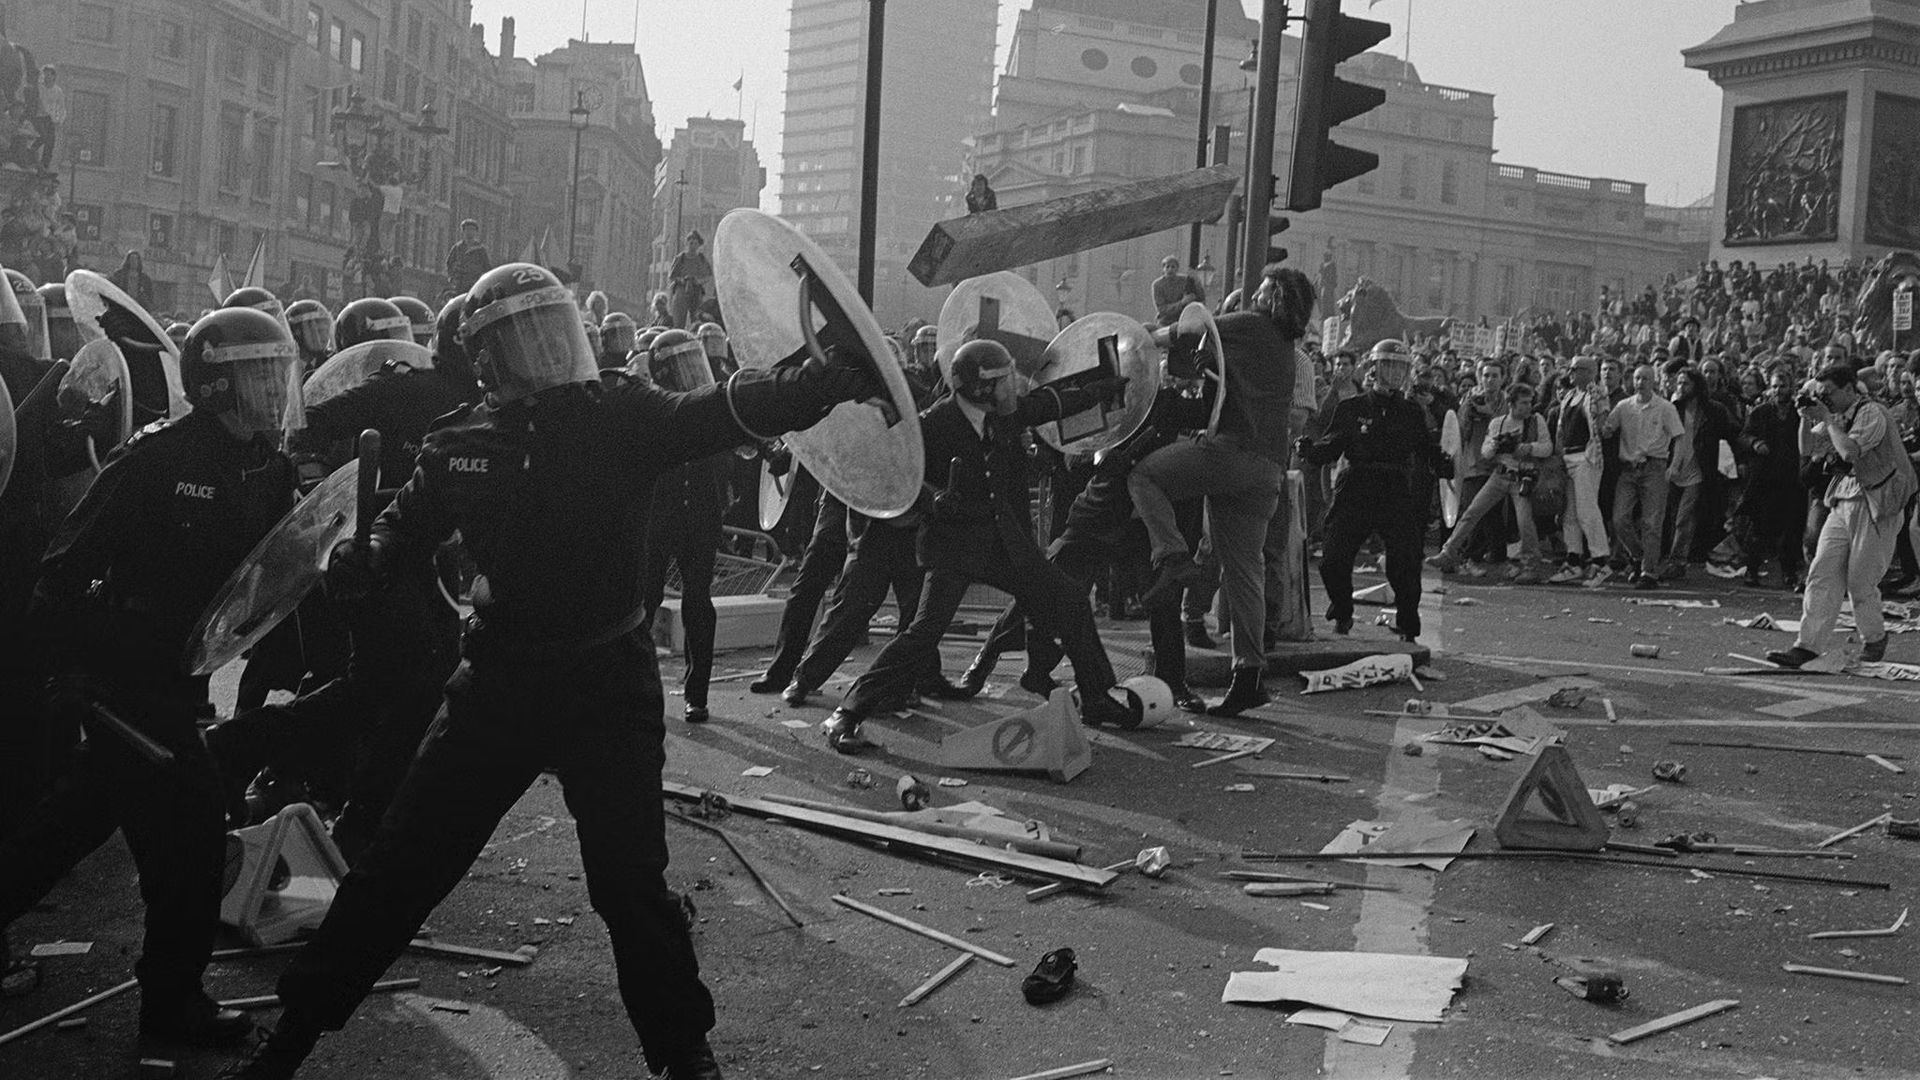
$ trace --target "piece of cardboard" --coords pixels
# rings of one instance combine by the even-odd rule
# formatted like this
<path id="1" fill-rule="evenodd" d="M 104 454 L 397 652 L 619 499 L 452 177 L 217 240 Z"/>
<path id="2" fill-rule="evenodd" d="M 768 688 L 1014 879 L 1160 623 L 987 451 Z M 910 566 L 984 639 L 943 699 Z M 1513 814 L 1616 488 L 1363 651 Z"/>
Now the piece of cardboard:
<path id="1" fill-rule="evenodd" d="M 1564 746 L 1548 743 L 1533 758 L 1527 770 L 1509 794 L 1495 826 L 1495 837 L 1503 848 L 1598 851 L 1606 845 L 1610 832 Z"/>
<path id="2" fill-rule="evenodd" d="M 320 925 L 349 867 L 316 814 L 308 804 L 296 803 L 283 808 L 271 821 L 229 833 L 229 863 L 239 862 L 238 872 L 222 900 L 220 920 L 236 928 L 249 943 L 259 947 L 289 941 L 301 931 Z M 287 877 L 274 888 L 283 864 Z"/>
<path id="3" fill-rule="evenodd" d="M 1223 1003 L 1270 1004 L 1289 1001 L 1375 1020 L 1439 1023 L 1455 992 L 1461 987 L 1469 964 L 1465 958 L 1340 951 L 1303 951 L 1266 947 L 1255 954 L 1254 963 L 1270 966 L 1268 970 L 1232 971 L 1221 998 Z"/>
<path id="4" fill-rule="evenodd" d="M 1091 747 L 1081 728 L 1079 712 L 1069 688 L 1056 688 L 1045 704 L 949 735 L 941 741 L 937 763 L 943 767 L 1002 771 L 1043 772 L 1056 782 L 1069 782 L 1091 765 Z"/>

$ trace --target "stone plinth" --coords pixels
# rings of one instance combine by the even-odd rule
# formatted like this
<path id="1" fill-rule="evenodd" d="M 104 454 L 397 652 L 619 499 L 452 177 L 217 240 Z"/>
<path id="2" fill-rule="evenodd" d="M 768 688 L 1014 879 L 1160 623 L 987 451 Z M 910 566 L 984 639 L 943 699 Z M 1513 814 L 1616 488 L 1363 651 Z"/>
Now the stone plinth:
<path id="1" fill-rule="evenodd" d="M 1704 71 L 1723 89 L 1711 258 L 1755 260 L 1764 265 L 1877 256 L 1891 250 L 1920 248 L 1920 0 L 1759 0 L 1736 7 L 1734 21 L 1708 41 L 1683 51 L 1687 66 Z"/>

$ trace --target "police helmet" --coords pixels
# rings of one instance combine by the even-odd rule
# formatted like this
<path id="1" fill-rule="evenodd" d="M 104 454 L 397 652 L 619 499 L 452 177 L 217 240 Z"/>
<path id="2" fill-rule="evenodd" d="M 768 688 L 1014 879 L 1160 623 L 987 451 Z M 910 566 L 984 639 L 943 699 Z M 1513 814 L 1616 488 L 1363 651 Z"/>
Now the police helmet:
<path id="1" fill-rule="evenodd" d="M 435 313 L 424 301 L 412 296 L 401 295 L 388 298 L 390 302 L 407 316 L 410 322 L 411 334 L 414 341 L 423 346 L 430 346 L 434 333 L 436 322 Z"/>
<path id="2" fill-rule="evenodd" d="M 280 300 L 270 291 L 264 288 L 253 286 L 247 286 L 231 291 L 223 303 L 222 307 L 241 307 L 254 308 L 265 312 L 285 323 L 285 310 Z"/>
<path id="3" fill-rule="evenodd" d="M 663 389 L 673 391 L 690 391 L 715 384 L 711 363 L 703 346 L 692 334 L 680 329 L 668 329 L 658 334 L 650 344 L 648 369 L 653 382 Z"/>
<path id="4" fill-rule="evenodd" d="M 598 381 L 598 364 L 571 292 L 548 270 L 526 263 L 508 263 L 490 270 L 475 282 L 463 307 L 461 334 L 481 384 L 492 398 L 500 402 L 512 401 L 558 386 Z"/>
<path id="5" fill-rule="evenodd" d="M 634 348 L 637 332 L 637 327 L 632 317 L 623 312 L 610 312 L 601 323 L 599 333 L 602 354 L 623 360 Z"/>
<path id="6" fill-rule="evenodd" d="M 412 320 L 389 300 L 373 297 L 368 297 L 352 301 L 344 306 L 334 320 L 334 343 L 336 349 L 342 350 L 367 341 L 384 340 L 413 341 Z"/>
<path id="7" fill-rule="evenodd" d="M 204 316 L 189 329 L 182 347 L 179 372 L 188 402 L 195 411 L 205 410 L 220 416 L 229 429 L 240 436 L 275 432 L 304 425 L 298 390 L 299 350 L 281 322 L 268 313 L 247 307 L 226 307 Z"/>
<path id="8" fill-rule="evenodd" d="M 1404 341 L 1388 338 L 1375 343 L 1367 354 L 1367 358 L 1373 365 L 1373 375 L 1380 385 L 1391 391 L 1405 390 L 1411 371 L 1414 356 Z"/>
<path id="9" fill-rule="evenodd" d="M 297 345 L 308 358 L 308 363 L 316 364 L 330 356 L 333 350 L 333 315 L 322 302 L 310 299 L 300 299 L 287 306 L 285 314 L 289 329 Z"/>
<path id="10" fill-rule="evenodd" d="M 716 322 L 705 322 L 700 325 L 695 333 L 710 358 L 721 359 L 729 358 L 730 353 L 729 339 L 724 329 Z"/>
<path id="11" fill-rule="evenodd" d="M 969 401 L 980 402 L 993 397 L 993 383 L 1014 375 L 1015 365 L 1010 353 L 1003 345 L 987 339 L 977 339 L 964 344 L 954 353 L 948 374 L 955 392 Z"/>
<path id="12" fill-rule="evenodd" d="M 1125 680 L 1118 685 L 1127 693 L 1129 705 L 1139 717 L 1139 727 L 1150 727 L 1159 725 L 1175 715 L 1175 706 L 1170 687 L 1166 682 L 1154 676 L 1142 675 Z"/>
<path id="13" fill-rule="evenodd" d="M 460 336 L 460 323 L 467 294 L 461 293 L 448 300 L 437 315 L 432 349 L 434 369 L 455 388 L 470 395 L 477 385 L 470 356 Z"/>
<path id="14" fill-rule="evenodd" d="M 177 346 L 181 346 L 184 342 L 191 329 L 190 324 L 177 320 L 169 323 L 165 331 L 171 341 Z"/>

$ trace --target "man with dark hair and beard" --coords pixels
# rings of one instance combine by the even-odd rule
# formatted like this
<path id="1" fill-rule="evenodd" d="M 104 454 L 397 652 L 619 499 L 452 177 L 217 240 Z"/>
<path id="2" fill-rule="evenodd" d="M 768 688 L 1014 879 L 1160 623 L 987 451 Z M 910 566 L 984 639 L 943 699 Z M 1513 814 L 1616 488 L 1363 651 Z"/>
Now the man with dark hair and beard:
<path id="1" fill-rule="evenodd" d="M 1287 460 L 1297 343 L 1304 333 L 1316 300 L 1313 285 L 1298 270 L 1269 266 L 1254 296 L 1254 310 L 1222 316 L 1217 327 L 1225 358 L 1225 401 L 1217 430 L 1159 449 L 1138 462 L 1127 485 L 1149 534 L 1156 577 L 1141 599 L 1149 610 L 1182 588 L 1204 584 L 1206 572 L 1194 562 L 1173 506 L 1177 500 L 1206 496 L 1214 549 L 1221 563 L 1221 586 L 1232 626 L 1233 675 L 1227 697 L 1211 709 L 1217 715 L 1231 716 L 1269 700 L 1260 683 L 1264 663 L 1265 585 L 1262 557 L 1267 527 L 1278 505 Z"/>

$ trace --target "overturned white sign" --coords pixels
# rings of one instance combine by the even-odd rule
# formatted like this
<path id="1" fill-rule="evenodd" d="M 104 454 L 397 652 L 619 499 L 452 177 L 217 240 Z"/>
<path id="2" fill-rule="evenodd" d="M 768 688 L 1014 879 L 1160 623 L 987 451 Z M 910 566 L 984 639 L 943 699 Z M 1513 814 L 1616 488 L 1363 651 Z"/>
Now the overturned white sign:
<path id="1" fill-rule="evenodd" d="M 1322 671 L 1303 671 L 1298 674 L 1307 682 L 1303 694 L 1359 688 L 1407 679 L 1413 674 L 1413 657 L 1403 652 L 1370 656 L 1336 668 Z"/>

